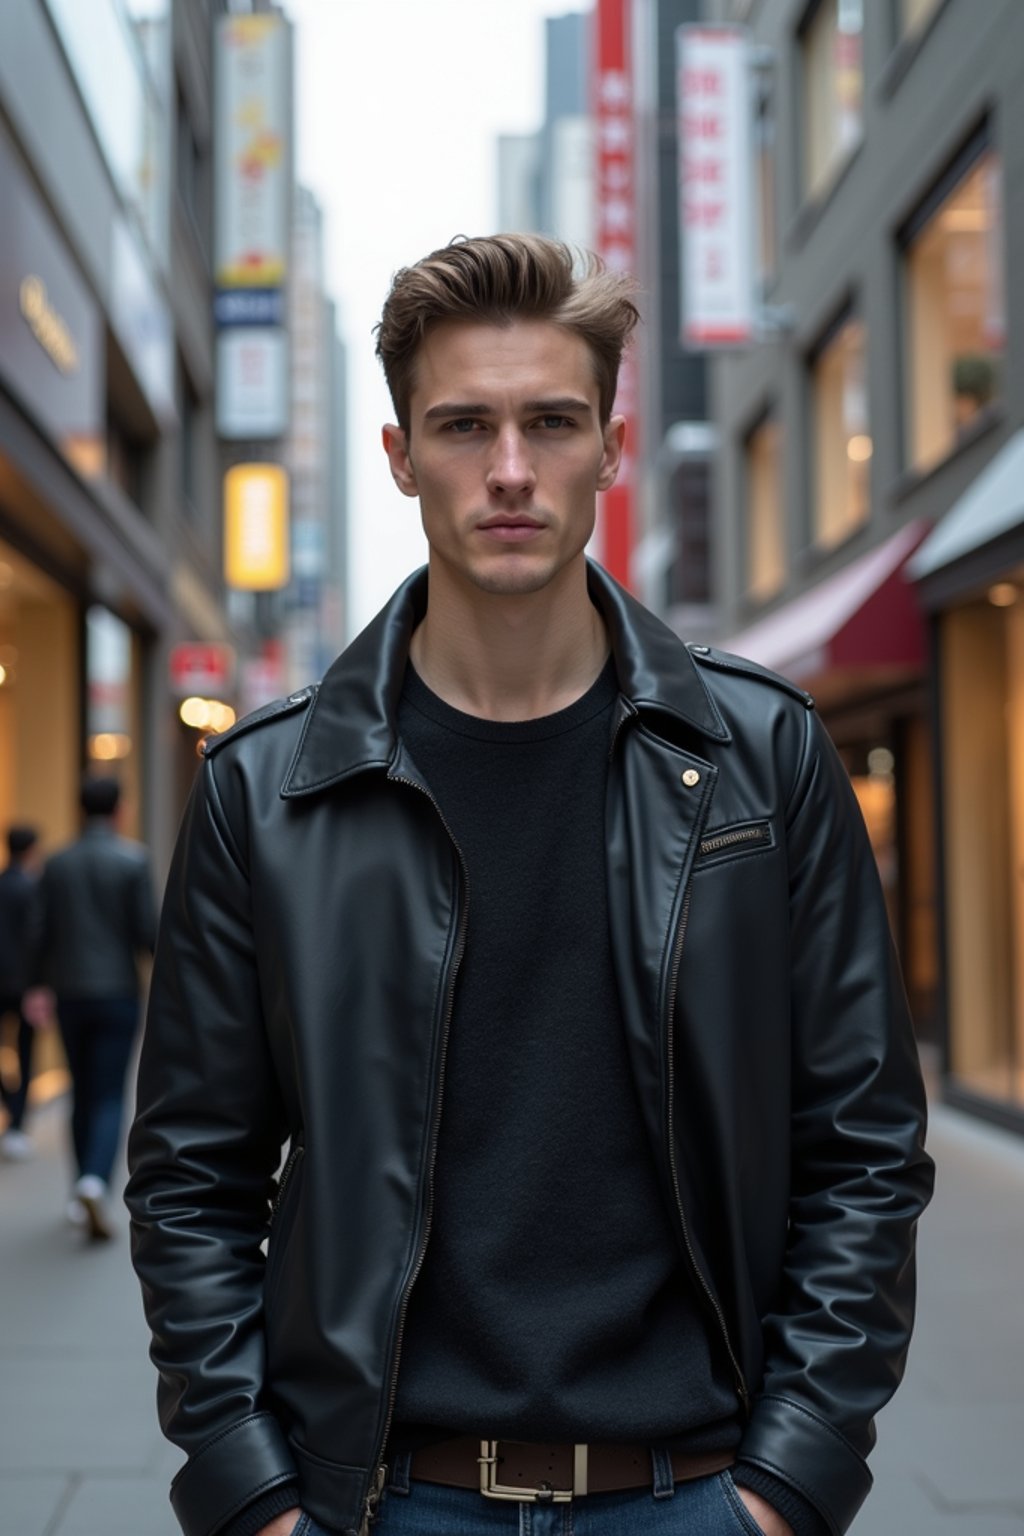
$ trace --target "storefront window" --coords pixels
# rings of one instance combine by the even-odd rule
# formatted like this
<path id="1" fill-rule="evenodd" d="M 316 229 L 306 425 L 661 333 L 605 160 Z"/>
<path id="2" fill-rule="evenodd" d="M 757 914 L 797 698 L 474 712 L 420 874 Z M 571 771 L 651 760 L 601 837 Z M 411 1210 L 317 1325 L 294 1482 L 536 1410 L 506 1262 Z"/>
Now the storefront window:
<path id="1" fill-rule="evenodd" d="M 974 602 L 951 611 L 943 619 L 941 656 L 944 727 L 944 794 L 951 1068 L 954 1079 L 977 1095 L 1024 1107 L 1024 573 L 1022 569 Z"/>
<path id="2" fill-rule="evenodd" d="M 804 30 L 801 39 L 804 100 L 804 193 L 812 199 L 823 193 L 859 143 L 863 135 L 862 0 L 820 0 Z"/>
<path id="3" fill-rule="evenodd" d="M 814 453 L 812 539 L 817 546 L 831 549 L 867 521 L 869 510 L 869 472 L 873 446 L 869 430 L 866 391 L 864 325 L 850 317 L 838 326 L 812 361 L 812 379 L 814 422 Z"/>
<path id="4" fill-rule="evenodd" d="M 1005 342 L 1005 315 L 1002 261 L 1003 226 L 999 161 L 994 152 L 986 151 L 934 208 L 927 209 L 905 244 L 908 305 L 909 464 L 924 469 L 946 456 L 977 417 L 999 397 L 1002 385 L 1002 361 Z"/>
<path id="5" fill-rule="evenodd" d="M 138 825 L 139 793 L 137 744 L 139 736 L 136 648 L 133 632 L 122 620 L 102 606 L 94 605 L 88 609 L 86 617 L 86 744 L 90 767 L 117 777 L 122 786 L 121 829 L 134 835 Z"/>
<path id="6" fill-rule="evenodd" d="M 746 447 L 747 555 L 748 561 L 747 586 L 749 597 L 759 601 L 767 600 L 782 588 L 786 575 L 785 536 L 781 482 L 781 431 L 776 418 L 768 416 L 748 437 Z"/>

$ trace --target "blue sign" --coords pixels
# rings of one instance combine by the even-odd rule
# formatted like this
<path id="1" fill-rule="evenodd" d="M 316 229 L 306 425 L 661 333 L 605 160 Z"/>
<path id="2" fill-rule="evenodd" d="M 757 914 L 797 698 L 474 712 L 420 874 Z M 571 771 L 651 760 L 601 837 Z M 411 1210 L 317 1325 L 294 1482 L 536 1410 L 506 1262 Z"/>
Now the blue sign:
<path id="1" fill-rule="evenodd" d="M 261 289 L 221 289 L 216 291 L 214 298 L 214 318 L 217 327 L 248 326 L 278 326 L 284 324 L 284 297 L 282 288 Z"/>

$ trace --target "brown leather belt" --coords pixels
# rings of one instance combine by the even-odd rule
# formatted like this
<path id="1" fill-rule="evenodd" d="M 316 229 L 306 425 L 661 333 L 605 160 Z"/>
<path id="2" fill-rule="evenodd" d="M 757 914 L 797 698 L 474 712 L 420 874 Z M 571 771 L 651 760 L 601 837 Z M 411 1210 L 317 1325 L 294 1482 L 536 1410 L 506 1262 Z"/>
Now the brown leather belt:
<path id="1" fill-rule="evenodd" d="M 589 1493 L 611 1492 L 652 1485 L 653 1473 L 650 1448 L 640 1444 L 533 1444 L 459 1437 L 417 1450 L 411 1458 L 411 1478 L 454 1487 L 474 1489 L 492 1498 L 547 1502 L 564 1502 Z M 671 1452 L 672 1479 L 677 1482 L 712 1475 L 733 1464 L 735 1457 L 731 1452 L 692 1454 Z"/>

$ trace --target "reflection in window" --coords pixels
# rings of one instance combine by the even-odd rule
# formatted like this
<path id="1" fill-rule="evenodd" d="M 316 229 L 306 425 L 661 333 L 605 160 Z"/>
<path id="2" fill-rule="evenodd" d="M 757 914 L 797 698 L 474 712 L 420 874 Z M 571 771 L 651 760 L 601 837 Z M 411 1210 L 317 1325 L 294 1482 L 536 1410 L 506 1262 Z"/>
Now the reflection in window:
<path id="1" fill-rule="evenodd" d="M 802 35 L 804 99 L 804 191 L 812 199 L 823 192 L 860 141 L 863 129 L 862 0 L 821 0 Z"/>
<path id="2" fill-rule="evenodd" d="M 812 537 L 817 546 L 830 549 L 867 521 L 869 511 L 869 472 L 873 446 L 869 430 L 866 388 L 864 324 L 851 317 L 839 325 L 812 362 L 812 385 L 814 405 L 814 455 Z"/>
<path id="3" fill-rule="evenodd" d="M 750 434 L 746 444 L 747 540 L 747 587 L 749 596 L 756 600 L 766 600 L 782 588 L 786 575 L 784 522 L 781 482 L 781 431 L 776 419 L 768 417 Z"/>
<path id="4" fill-rule="evenodd" d="M 998 156 L 986 151 L 921 223 L 905 244 L 908 305 L 908 380 L 910 392 L 908 461 L 918 469 L 944 458 L 979 414 L 1000 395 L 1005 321 L 1002 260 L 1003 227 Z"/>

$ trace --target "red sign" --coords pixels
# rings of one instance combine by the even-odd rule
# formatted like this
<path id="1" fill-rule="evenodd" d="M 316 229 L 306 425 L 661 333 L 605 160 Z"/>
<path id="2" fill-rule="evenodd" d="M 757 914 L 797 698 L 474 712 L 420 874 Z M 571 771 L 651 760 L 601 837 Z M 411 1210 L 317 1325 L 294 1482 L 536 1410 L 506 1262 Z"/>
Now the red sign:
<path id="1" fill-rule="evenodd" d="M 215 643 L 181 643 L 172 648 L 170 659 L 170 682 L 173 693 L 184 698 L 194 695 L 221 697 L 230 690 L 233 684 L 235 665 L 235 653 L 231 646 Z"/>
<path id="2" fill-rule="evenodd" d="M 597 0 L 595 11 L 594 99 L 597 151 L 597 251 L 613 271 L 636 271 L 633 96 L 629 40 L 631 0 Z M 602 498 L 599 514 L 598 545 L 601 562 L 613 577 L 628 586 L 630 578 L 636 451 L 637 372 L 631 350 L 622 361 L 614 410 L 626 418 L 625 447 L 616 483 Z"/>

